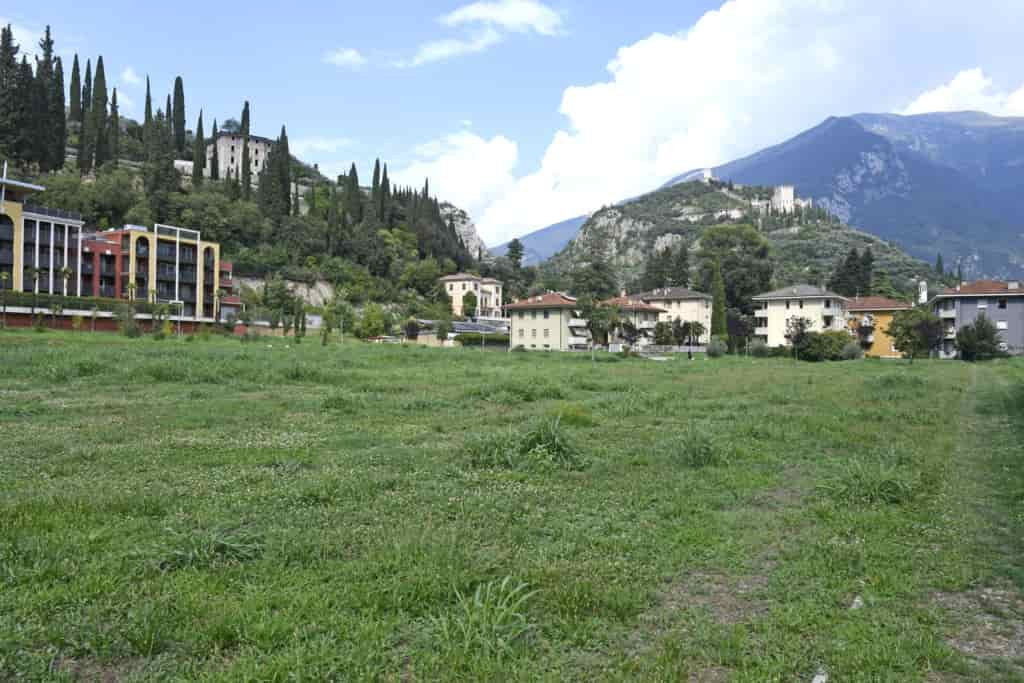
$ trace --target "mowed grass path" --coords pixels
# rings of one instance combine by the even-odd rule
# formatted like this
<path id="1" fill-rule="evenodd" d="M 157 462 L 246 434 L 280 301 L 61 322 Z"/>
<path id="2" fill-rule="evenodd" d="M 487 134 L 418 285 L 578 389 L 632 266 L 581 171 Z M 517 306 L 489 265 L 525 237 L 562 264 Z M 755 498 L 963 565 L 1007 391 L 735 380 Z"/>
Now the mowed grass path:
<path id="1" fill-rule="evenodd" d="M 834 681 L 1022 681 L 1024 557 L 1024 364 L 1014 361 L 975 366 L 953 362 L 808 364 L 744 359 L 657 362 L 565 355 L 507 354 L 315 343 L 127 340 L 111 336 L 0 332 L 0 680 L 583 680 L 808 681 L 821 669 Z"/>

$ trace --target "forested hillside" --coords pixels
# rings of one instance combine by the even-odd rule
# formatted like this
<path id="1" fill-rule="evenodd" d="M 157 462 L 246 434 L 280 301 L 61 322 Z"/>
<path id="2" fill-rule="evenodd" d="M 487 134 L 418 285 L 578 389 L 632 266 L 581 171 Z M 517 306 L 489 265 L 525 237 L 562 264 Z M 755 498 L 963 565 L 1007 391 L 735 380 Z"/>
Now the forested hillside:
<path id="1" fill-rule="evenodd" d="M 347 174 L 330 179 L 291 156 L 284 124 L 258 178 L 249 173 L 250 103 L 240 106 L 240 119 L 218 120 L 187 100 L 184 78 L 178 76 L 163 105 L 153 99 L 148 78 L 144 120 L 137 122 L 120 116 L 116 89 L 108 94 L 103 57 L 85 58 L 84 76 L 76 54 L 66 95 L 63 64 L 55 54 L 49 27 L 32 66 L 8 25 L 0 42 L 0 160 L 10 161 L 12 177 L 35 181 L 48 189 L 33 202 L 82 213 L 88 227 L 100 229 L 127 224 L 167 223 L 200 230 L 204 238 L 220 242 L 239 275 L 266 276 L 278 275 L 301 280 L 326 279 L 354 303 L 366 300 L 427 305 L 444 302 L 436 281 L 440 275 L 473 267 L 473 258 L 426 182 L 419 188 L 393 186 L 386 166 L 378 162 L 364 185 L 354 164 Z M 209 177 L 204 176 L 207 143 L 226 130 L 244 138 L 239 177 L 218 178 L 216 158 Z M 175 169 L 175 161 L 197 161 L 191 174 Z M 195 129 L 186 129 L 187 119 L 195 120 Z"/>

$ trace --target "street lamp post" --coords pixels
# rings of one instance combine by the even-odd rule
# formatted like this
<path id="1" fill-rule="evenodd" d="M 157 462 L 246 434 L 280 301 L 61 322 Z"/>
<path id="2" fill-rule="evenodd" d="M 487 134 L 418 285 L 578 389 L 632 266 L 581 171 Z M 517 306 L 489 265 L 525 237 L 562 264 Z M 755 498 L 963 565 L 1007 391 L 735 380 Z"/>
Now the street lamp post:
<path id="1" fill-rule="evenodd" d="M 176 305 L 179 307 L 179 314 L 177 324 L 177 336 L 180 338 L 182 335 L 182 331 L 181 327 L 182 319 L 184 315 L 184 300 L 174 300 L 170 302 L 171 306 Z"/>

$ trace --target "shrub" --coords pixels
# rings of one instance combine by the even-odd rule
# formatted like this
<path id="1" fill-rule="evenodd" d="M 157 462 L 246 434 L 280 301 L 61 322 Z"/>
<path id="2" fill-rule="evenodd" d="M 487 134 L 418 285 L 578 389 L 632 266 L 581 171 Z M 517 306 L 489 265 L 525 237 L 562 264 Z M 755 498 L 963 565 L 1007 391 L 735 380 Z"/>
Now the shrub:
<path id="1" fill-rule="evenodd" d="M 970 362 L 989 360 L 1009 355 L 1000 348 L 1001 341 L 997 326 L 986 315 L 979 315 L 974 323 L 961 327 L 956 334 L 956 346 L 962 360 Z"/>
<path id="2" fill-rule="evenodd" d="M 493 581 L 479 585 L 472 595 L 465 595 L 456 590 L 456 607 L 450 612 L 431 620 L 443 650 L 465 656 L 477 656 L 501 658 L 509 654 L 517 647 L 532 628 L 524 613 L 526 605 L 538 592 L 529 590 L 527 584 L 514 582 L 510 576 L 500 581 Z"/>
<path id="3" fill-rule="evenodd" d="M 822 333 L 810 332 L 805 334 L 801 343 L 797 348 L 799 358 L 806 361 L 819 362 L 834 360 L 841 360 L 844 347 L 851 341 L 849 334 L 839 331 L 827 331 Z"/>
<path id="4" fill-rule="evenodd" d="M 347 414 L 352 414 L 358 411 L 361 403 L 357 396 L 353 394 L 345 392 L 346 393 L 336 393 L 324 399 L 321 405 L 322 410 L 329 412 L 333 412 Z"/>
<path id="5" fill-rule="evenodd" d="M 840 358 L 845 361 L 856 360 L 861 360 L 864 356 L 864 350 L 857 342 L 851 341 L 845 345 L 840 353 Z"/>
<path id="6" fill-rule="evenodd" d="M 119 305 L 115 311 L 115 315 L 120 333 L 125 336 L 131 338 L 137 338 L 141 336 L 142 330 L 137 321 L 135 310 L 131 306 L 123 305 Z"/>
<path id="7" fill-rule="evenodd" d="M 680 435 L 678 440 L 674 442 L 673 456 L 675 460 L 687 467 L 700 468 L 725 464 L 725 460 L 709 429 L 703 425 L 688 424 Z"/>
<path id="8" fill-rule="evenodd" d="M 708 345 L 706 352 L 709 357 L 714 358 L 719 358 L 725 355 L 728 349 L 727 344 L 720 339 L 714 337 Z"/>
<path id="9" fill-rule="evenodd" d="M 759 358 L 767 358 L 771 356 L 771 351 L 765 342 L 760 340 L 756 340 L 749 345 L 749 353 L 753 356 Z"/>

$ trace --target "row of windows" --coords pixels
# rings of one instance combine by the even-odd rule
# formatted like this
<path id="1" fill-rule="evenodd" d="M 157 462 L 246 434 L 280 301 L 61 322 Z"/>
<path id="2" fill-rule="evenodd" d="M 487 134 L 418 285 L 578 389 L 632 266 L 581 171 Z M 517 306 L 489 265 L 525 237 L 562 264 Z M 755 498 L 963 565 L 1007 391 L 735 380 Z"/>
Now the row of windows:
<path id="1" fill-rule="evenodd" d="M 550 338 L 550 329 L 545 328 L 543 331 L 543 338 Z M 521 328 L 520 327 L 518 336 L 521 338 L 525 338 L 525 329 Z M 531 332 L 531 337 L 536 339 L 537 335 L 537 329 L 533 329 Z"/>
<path id="2" fill-rule="evenodd" d="M 1006 310 L 1008 305 L 1007 299 L 999 299 L 995 301 L 996 307 L 1000 310 Z M 989 300 L 985 299 L 978 299 L 977 309 L 987 309 L 989 305 Z"/>
<path id="3" fill-rule="evenodd" d="M 543 319 L 550 319 L 550 310 L 543 310 Z M 533 309 L 530 313 L 531 319 L 537 319 L 537 311 Z M 525 319 L 525 311 L 519 311 L 518 314 L 519 319 Z"/>
<path id="4" fill-rule="evenodd" d="M 824 308 L 829 309 L 832 307 L 832 301 L 829 299 L 824 299 Z M 786 310 L 790 310 L 791 306 L 791 300 L 786 300 L 785 304 Z M 804 301 L 799 299 L 798 304 L 800 309 L 804 309 Z M 767 308 L 767 302 L 764 307 Z"/>

